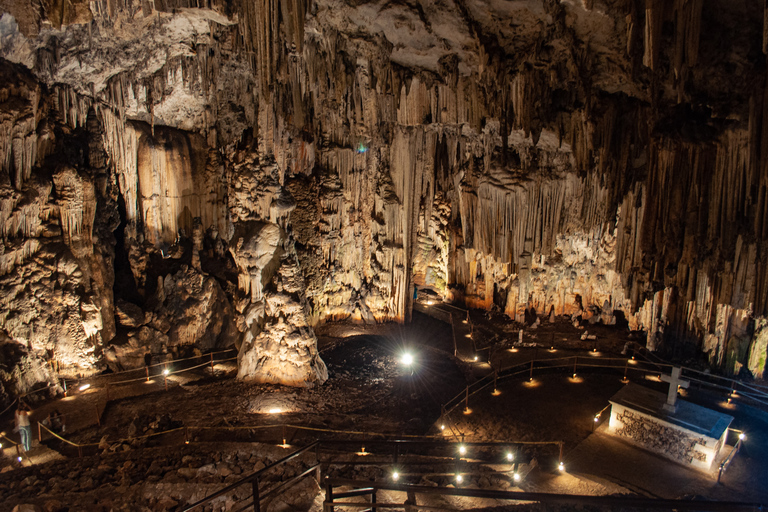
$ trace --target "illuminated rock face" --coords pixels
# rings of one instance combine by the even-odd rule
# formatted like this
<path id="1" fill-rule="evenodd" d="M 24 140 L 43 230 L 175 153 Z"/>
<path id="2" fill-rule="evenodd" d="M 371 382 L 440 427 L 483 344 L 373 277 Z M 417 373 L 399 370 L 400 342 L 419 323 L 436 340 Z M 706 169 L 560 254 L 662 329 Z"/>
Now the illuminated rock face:
<path id="1" fill-rule="evenodd" d="M 173 356 L 186 350 L 239 346 L 241 378 L 301 385 L 323 382 L 325 371 L 316 351 L 313 327 L 332 320 L 365 323 L 409 320 L 415 285 L 471 307 L 498 308 L 521 321 L 526 307 L 610 323 L 621 317 L 648 334 L 648 347 L 683 357 L 705 353 L 716 368 L 762 376 L 766 354 L 764 326 L 768 305 L 768 270 L 762 258 L 768 238 L 768 160 L 762 148 L 767 137 L 762 9 L 754 2 L 633 2 L 521 0 L 397 4 L 336 1 L 272 3 L 174 0 L 74 0 L 30 9 L 28 2 L 7 0 L 0 23 L 0 289 L 3 299 L 0 321 L 13 352 L 36 361 L 46 376 L 54 359 L 64 374 L 90 372 L 109 361 L 122 366 L 136 365 L 143 350 Z"/>

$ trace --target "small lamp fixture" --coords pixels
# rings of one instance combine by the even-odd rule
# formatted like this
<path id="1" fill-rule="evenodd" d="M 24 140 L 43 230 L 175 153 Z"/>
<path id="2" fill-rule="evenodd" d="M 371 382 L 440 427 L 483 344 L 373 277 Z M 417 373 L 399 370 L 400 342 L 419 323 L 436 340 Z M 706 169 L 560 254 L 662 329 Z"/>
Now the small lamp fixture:
<path id="1" fill-rule="evenodd" d="M 565 470 L 565 467 L 563 462 L 561 460 L 558 465 L 558 470 L 562 472 L 563 471 Z"/>
<path id="2" fill-rule="evenodd" d="M 163 370 L 163 375 L 165 376 L 169 375 L 170 371 L 170 370 L 166 368 L 166 369 Z"/>
<path id="3" fill-rule="evenodd" d="M 463 456 L 464 454 L 465 456 L 467 449 L 466 451 L 466 446 L 462 444 L 462 445 L 459 446 L 459 454 Z"/>
<path id="4" fill-rule="evenodd" d="M 397 482 L 400 476 L 398 471 L 393 471 L 392 474 L 392 480 Z"/>
<path id="5" fill-rule="evenodd" d="M 521 479 L 521 477 L 519 473 L 515 472 L 513 475 L 513 478 L 515 482 L 519 482 Z"/>
<path id="6" fill-rule="evenodd" d="M 405 353 L 402 357 L 402 363 L 407 366 L 409 366 L 413 364 L 414 360 L 413 355 L 409 353 Z"/>
<path id="7" fill-rule="evenodd" d="M 461 474 L 457 474 L 456 477 L 456 482 L 460 484 L 461 483 L 463 482 L 463 478 Z"/>
<path id="8" fill-rule="evenodd" d="M 743 441 L 746 437 L 744 433 L 743 432 L 738 435 L 739 440 Z"/>
<path id="9" fill-rule="evenodd" d="M 445 425 L 443 424 L 440 425 L 440 430 L 443 431 L 445 430 Z"/>
<path id="10" fill-rule="evenodd" d="M 507 461 L 513 461 L 514 457 L 514 454 L 511 452 L 507 452 L 506 457 Z"/>

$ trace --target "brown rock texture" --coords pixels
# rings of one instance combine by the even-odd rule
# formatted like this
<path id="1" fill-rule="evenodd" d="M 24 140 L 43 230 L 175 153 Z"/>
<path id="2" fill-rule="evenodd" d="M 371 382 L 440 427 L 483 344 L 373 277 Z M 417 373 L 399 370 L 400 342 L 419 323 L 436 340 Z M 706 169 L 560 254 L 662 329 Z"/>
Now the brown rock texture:
<path id="1" fill-rule="evenodd" d="M 512 319 L 522 320 L 526 307 L 610 323 L 621 317 L 648 334 L 648 347 L 678 358 L 706 356 L 714 368 L 761 378 L 765 370 L 765 318 L 768 311 L 768 268 L 763 260 L 768 238 L 768 177 L 764 11 L 759 2 L 634 0 L 346 2 L 341 0 L 289 3 L 169 0 L 41 2 L 38 10 L 21 1 L 3 0 L 0 22 L 0 279 L 2 327 L 9 341 L 34 360 L 58 362 L 62 374 L 91 373 L 108 362 L 135 365 L 141 351 L 168 353 L 238 344 L 242 378 L 304 385 L 323 381 L 324 368 L 316 353 L 313 327 L 329 321 L 360 322 L 409 321 L 415 285 L 467 306 L 503 310 Z M 137 305 L 145 315 L 118 308 L 115 324 L 115 302 Z"/>

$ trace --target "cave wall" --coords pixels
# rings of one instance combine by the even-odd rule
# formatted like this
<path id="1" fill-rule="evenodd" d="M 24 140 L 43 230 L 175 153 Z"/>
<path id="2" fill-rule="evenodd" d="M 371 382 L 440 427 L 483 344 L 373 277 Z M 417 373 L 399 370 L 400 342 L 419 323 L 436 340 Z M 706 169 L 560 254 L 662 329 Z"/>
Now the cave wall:
<path id="1" fill-rule="evenodd" d="M 611 322 L 618 309 L 633 328 L 647 331 L 649 348 L 682 358 L 705 353 L 715 368 L 762 377 L 766 355 L 764 323 L 768 307 L 768 269 L 764 262 L 768 200 L 765 51 L 762 3 L 691 0 L 530 0 L 510 3 L 478 0 L 398 3 L 337 1 L 105 0 L 34 4 L 3 0 L 0 39 L 4 77 L 0 152 L 4 192 L 1 209 L 3 330 L 8 340 L 49 366 L 56 359 L 64 372 L 89 372 L 108 362 L 119 367 L 134 366 L 146 350 L 163 357 L 235 343 L 240 349 L 241 378 L 306 385 L 325 380 L 312 328 L 329 321 L 372 322 L 409 321 L 414 285 L 470 307 L 499 308 L 519 322 L 526 308 Z M 18 284 L 30 275 L 59 296 L 44 327 L 37 327 L 27 300 L 43 293 Z M 199 311 L 208 320 L 171 332 L 172 324 Z M 196 295 L 208 290 L 195 305 L 176 298 Z M 46 352 L 59 345 L 66 358 L 55 358 Z"/>

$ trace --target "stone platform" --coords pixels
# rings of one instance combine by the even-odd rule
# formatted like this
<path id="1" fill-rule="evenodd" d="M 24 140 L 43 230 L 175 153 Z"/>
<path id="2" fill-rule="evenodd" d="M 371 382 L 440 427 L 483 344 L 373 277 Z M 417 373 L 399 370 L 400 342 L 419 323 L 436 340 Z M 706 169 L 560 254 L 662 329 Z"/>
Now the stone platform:
<path id="1" fill-rule="evenodd" d="M 675 409 L 672 413 L 664 408 L 667 398 L 664 394 L 630 382 L 609 400 L 612 405 L 610 421 L 607 432 L 622 438 L 674 461 L 704 471 L 709 471 L 725 445 L 729 425 L 733 422 L 733 417 L 684 401 L 677 401 Z"/>

